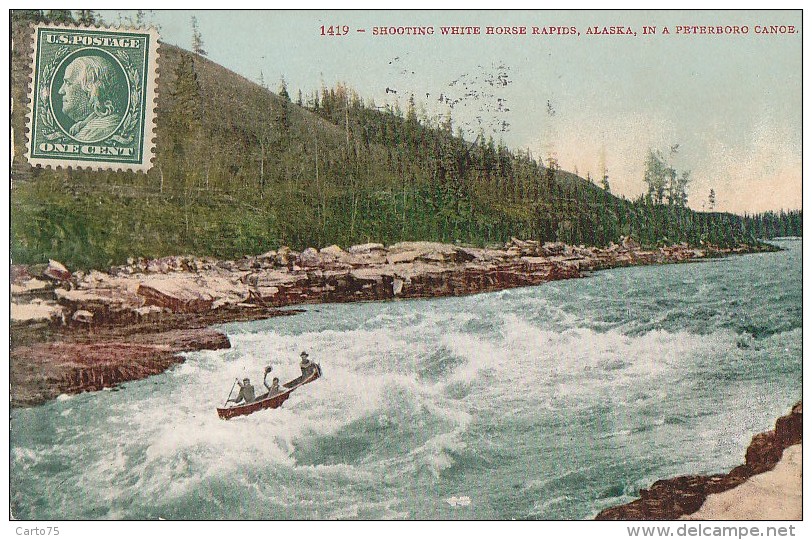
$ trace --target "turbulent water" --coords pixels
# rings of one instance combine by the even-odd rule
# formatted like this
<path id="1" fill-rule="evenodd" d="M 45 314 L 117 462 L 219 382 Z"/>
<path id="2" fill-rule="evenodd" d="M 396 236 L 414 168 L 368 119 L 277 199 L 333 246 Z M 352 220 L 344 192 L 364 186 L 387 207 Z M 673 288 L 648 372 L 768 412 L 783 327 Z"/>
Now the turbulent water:
<path id="1" fill-rule="evenodd" d="M 689 264 L 616 269 L 581 279 L 467 297 L 381 303 L 310 306 L 306 314 L 223 326 L 234 346 L 229 350 L 188 354 L 187 362 L 161 375 L 128 384 L 119 391 L 95 392 L 11 412 L 11 507 L 15 517 L 31 519 L 72 518 L 231 518 L 585 519 L 593 517 L 600 509 L 627 501 L 656 480 L 682 474 L 722 472 L 740 463 L 752 435 L 768 428 L 801 397 L 802 298 L 801 241 L 781 241 L 784 251 Z M 269 361 L 283 381 L 298 375 L 297 354 L 305 348 L 322 367 L 325 377 L 296 391 L 283 407 L 228 421 L 218 419 L 214 407 L 221 406 L 235 377 L 251 377 L 256 385 Z"/>

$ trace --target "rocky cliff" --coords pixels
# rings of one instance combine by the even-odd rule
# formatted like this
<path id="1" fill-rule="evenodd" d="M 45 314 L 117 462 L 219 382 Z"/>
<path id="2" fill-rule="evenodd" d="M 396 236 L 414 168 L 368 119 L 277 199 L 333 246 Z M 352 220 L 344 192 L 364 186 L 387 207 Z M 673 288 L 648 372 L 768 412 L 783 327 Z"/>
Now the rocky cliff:
<path id="1" fill-rule="evenodd" d="M 11 398 L 13 406 L 26 406 L 35 405 L 55 398 L 62 393 L 71 394 L 113 387 L 125 381 L 136 380 L 161 373 L 173 365 L 185 361 L 178 353 L 193 350 L 212 350 L 231 347 L 228 338 L 220 332 L 208 329 L 190 329 L 137 335 L 122 339 L 116 339 L 111 336 L 98 336 L 98 340 L 80 342 L 60 341 L 46 342 L 13 348 L 11 367 Z"/>
<path id="2" fill-rule="evenodd" d="M 727 474 L 701 475 L 683 476 L 656 482 L 648 489 L 641 490 L 639 499 L 623 505 L 603 510 L 596 516 L 596 520 L 673 520 L 698 511 L 706 499 L 708 495 L 727 491 L 740 485 L 753 476 L 772 470 L 781 459 L 785 449 L 802 442 L 802 402 L 794 406 L 789 414 L 778 419 L 774 430 L 755 435 L 746 452 L 744 464 L 736 467 Z"/>

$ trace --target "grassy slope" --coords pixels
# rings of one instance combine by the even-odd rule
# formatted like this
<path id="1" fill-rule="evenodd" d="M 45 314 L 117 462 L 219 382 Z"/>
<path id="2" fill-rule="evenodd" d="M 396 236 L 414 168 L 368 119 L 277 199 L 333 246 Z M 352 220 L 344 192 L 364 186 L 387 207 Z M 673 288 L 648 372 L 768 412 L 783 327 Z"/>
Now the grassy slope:
<path id="1" fill-rule="evenodd" d="M 683 239 L 663 212 L 642 213 L 632 204 L 607 194 L 582 178 L 560 171 L 545 193 L 542 168 L 515 159 L 513 172 L 501 179 L 473 171 L 463 179 L 438 181 L 430 158 L 399 143 L 361 142 L 357 132 L 363 127 L 354 123 L 351 132 L 285 100 L 254 83 L 206 59 L 168 45 L 161 45 L 156 164 L 147 174 L 31 169 L 24 160 L 23 126 L 30 33 L 23 26 L 13 26 L 12 78 L 14 145 L 11 245 L 13 262 L 34 263 L 53 257 L 73 267 L 106 267 L 134 256 L 153 257 L 183 253 L 232 257 L 261 252 L 286 244 L 296 248 L 374 241 L 391 242 L 408 239 L 459 241 L 478 244 L 503 241 L 513 235 L 579 243 L 598 230 L 594 241 L 604 243 L 630 233 L 639 237 Z M 404 128 L 403 120 L 368 112 L 374 124 L 387 121 L 397 140 Z M 687 210 L 677 212 L 683 230 L 700 229 L 701 217 Z M 435 137 L 438 131 L 425 130 L 424 136 Z"/>
<path id="2" fill-rule="evenodd" d="M 249 150 L 258 143 L 257 133 L 270 122 L 261 112 L 281 102 L 279 97 L 207 60 L 197 57 L 194 61 L 200 88 L 201 136 L 174 145 L 173 136 L 184 138 L 178 127 L 161 120 L 175 108 L 175 72 L 182 55 L 192 56 L 172 46 L 161 46 L 157 132 L 158 160 L 149 174 L 32 169 L 25 163 L 23 139 L 26 55 L 18 52 L 28 46 L 26 33 L 17 29 L 13 62 L 13 79 L 15 151 L 12 197 L 12 254 L 15 262 L 37 262 L 51 256 L 75 266 L 105 266 L 133 256 L 153 256 L 189 252 L 229 256 L 269 249 L 280 243 L 277 220 L 295 220 L 272 205 L 279 189 L 305 192 L 307 182 L 303 175 L 284 186 L 267 187 L 260 191 L 253 176 L 258 158 Z M 301 134 L 307 130 L 317 130 L 327 148 L 342 136 L 340 129 L 295 106 L 291 108 L 292 131 Z"/>

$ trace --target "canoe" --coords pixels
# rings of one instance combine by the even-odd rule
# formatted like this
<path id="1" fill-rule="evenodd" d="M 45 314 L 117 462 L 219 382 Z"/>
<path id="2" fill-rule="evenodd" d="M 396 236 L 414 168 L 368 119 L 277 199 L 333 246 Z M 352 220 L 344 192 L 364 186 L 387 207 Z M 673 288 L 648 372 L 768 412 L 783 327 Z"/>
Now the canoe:
<path id="1" fill-rule="evenodd" d="M 223 408 L 217 408 L 218 416 L 222 419 L 227 420 L 234 417 L 248 415 L 263 409 L 272 409 L 280 407 L 288 398 L 293 391 L 299 387 L 314 381 L 321 376 L 321 368 L 316 364 L 314 369 L 307 373 L 282 385 L 286 390 L 270 396 L 266 393 L 261 395 L 255 400 L 247 404 L 241 404 Z"/>

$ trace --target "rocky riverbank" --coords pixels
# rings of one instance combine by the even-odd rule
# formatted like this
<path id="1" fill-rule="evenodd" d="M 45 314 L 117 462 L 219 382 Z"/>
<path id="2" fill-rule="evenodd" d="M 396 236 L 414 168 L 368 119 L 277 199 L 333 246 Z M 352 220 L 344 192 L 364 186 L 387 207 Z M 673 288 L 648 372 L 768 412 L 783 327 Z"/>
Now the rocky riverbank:
<path id="1" fill-rule="evenodd" d="M 778 419 L 773 430 L 755 435 L 746 452 L 745 463 L 724 474 L 683 476 L 656 482 L 648 489 L 641 490 L 639 499 L 623 505 L 603 510 L 595 518 L 599 520 L 673 520 L 685 517 L 692 519 L 794 519 L 786 514 L 787 507 L 800 500 L 800 490 L 795 494 L 788 494 L 785 485 L 772 485 L 766 490 L 763 485 L 775 483 L 801 487 L 799 479 L 793 476 L 794 471 L 800 472 L 799 467 L 795 467 L 802 438 L 802 402 L 794 406 L 789 414 Z M 733 489 L 738 490 L 739 501 L 729 501 L 730 497 L 720 498 L 717 494 L 727 494 Z M 766 479 L 761 475 L 776 468 L 780 462 L 785 470 Z M 785 450 L 793 447 L 786 459 L 788 463 L 783 463 Z M 775 499 L 783 494 L 789 495 L 788 501 Z M 748 513 L 746 508 L 759 509 L 758 513 Z M 766 500 L 751 500 L 762 496 Z M 769 512 L 770 508 L 775 509 L 774 513 Z"/>
<path id="2" fill-rule="evenodd" d="M 741 246 L 731 249 L 680 245 L 646 250 L 629 238 L 605 248 L 571 246 L 514 239 L 500 248 L 476 248 L 428 242 L 403 242 L 388 247 L 372 243 L 353 246 L 345 250 L 337 246 L 295 252 L 286 248 L 233 261 L 187 256 L 131 260 L 108 271 L 73 272 L 55 260 L 40 266 L 11 266 L 11 381 L 13 406 L 35 405 L 62 394 L 96 390 L 160 372 L 182 359 L 177 352 L 229 346 L 226 337 L 204 328 L 215 323 L 266 318 L 296 312 L 279 307 L 326 302 L 349 302 L 463 295 L 542 283 L 553 280 L 582 277 L 589 271 L 624 266 L 686 262 L 738 253 L 771 250 L 769 246 Z"/>
<path id="3" fill-rule="evenodd" d="M 12 352 L 11 373 L 11 403 L 16 406 L 26 406 L 35 405 L 55 398 L 59 395 L 99 390 L 132 380 L 136 380 L 160 373 L 177 363 L 183 362 L 183 357 L 177 353 L 193 350 L 212 350 L 231 347 L 228 338 L 220 332 L 204 329 L 181 330 L 135 335 L 120 340 L 110 335 L 100 336 L 98 340 L 73 342 L 62 340 L 15 347 Z"/>

